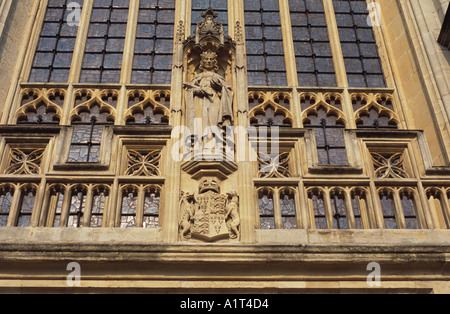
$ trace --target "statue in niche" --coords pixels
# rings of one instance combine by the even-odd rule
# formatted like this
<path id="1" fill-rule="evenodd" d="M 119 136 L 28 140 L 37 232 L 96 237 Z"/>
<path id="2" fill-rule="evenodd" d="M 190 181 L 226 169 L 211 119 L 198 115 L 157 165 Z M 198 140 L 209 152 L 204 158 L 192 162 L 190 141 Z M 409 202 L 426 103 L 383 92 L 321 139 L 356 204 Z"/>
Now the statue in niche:
<path id="1" fill-rule="evenodd" d="M 190 129 L 194 131 L 194 119 L 202 118 L 202 132 L 208 128 L 217 126 L 221 128 L 232 125 L 233 109 L 233 92 L 231 87 L 222 76 L 218 74 L 218 65 L 217 54 L 210 50 L 201 54 L 201 59 L 199 69 L 202 72 L 196 76 L 192 82 L 184 85 L 187 91 L 186 107 L 187 124 Z"/>

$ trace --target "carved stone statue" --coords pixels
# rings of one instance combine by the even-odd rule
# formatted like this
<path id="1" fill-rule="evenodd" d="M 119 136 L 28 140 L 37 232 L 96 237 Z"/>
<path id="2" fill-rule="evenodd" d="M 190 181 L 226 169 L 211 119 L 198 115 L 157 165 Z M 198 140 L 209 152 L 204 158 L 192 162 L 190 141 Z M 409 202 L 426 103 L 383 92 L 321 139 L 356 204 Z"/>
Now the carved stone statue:
<path id="1" fill-rule="evenodd" d="M 202 118 L 202 133 L 209 127 L 214 126 L 224 127 L 232 125 L 233 109 L 233 92 L 231 86 L 226 82 L 224 78 L 217 73 L 218 67 L 217 54 L 210 50 L 201 54 L 201 60 L 199 68 L 202 72 L 196 76 L 192 82 L 184 85 L 187 90 L 186 108 L 187 126 L 194 131 L 194 118 Z"/>
<path id="2" fill-rule="evenodd" d="M 207 179 L 200 183 L 199 188 L 199 194 L 195 195 L 187 193 L 182 193 L 181 198 L 181 219 L 179 225 L 179 231 L 181 240 L 189 240 L 192 238 L 211 242 L 223 239 L 238 239 L 240 234 L 239 199 L 236 192 L 228 194 L 220 194 L 220 188 L 218 182 L 212 179 Z"/>

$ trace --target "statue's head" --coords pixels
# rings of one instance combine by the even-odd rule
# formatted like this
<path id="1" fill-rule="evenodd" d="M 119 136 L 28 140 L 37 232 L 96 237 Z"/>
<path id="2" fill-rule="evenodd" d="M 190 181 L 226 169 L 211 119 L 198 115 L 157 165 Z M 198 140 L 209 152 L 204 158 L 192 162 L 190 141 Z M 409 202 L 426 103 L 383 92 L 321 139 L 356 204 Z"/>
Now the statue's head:
<path id="1" fill-rule="evenodd" d="M 207 51 L 201 54 L 200 69 L 201 70 L 212 71 L 216 72 L 218 71 L 218 67 L 217 54 L 214 52 L 210 50 Z"/>

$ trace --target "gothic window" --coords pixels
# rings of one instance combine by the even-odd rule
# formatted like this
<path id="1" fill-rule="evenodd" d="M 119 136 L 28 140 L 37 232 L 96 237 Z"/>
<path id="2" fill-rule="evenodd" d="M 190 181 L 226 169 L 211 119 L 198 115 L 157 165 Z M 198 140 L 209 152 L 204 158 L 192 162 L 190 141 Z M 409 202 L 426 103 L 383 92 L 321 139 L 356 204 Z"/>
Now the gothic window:
<path id="1" fill-rule="evenodd" d="M 405 221 L 405 225 L 406 229 L 420 229 L 420 223 L 417 214 L 417 209 L 416 202 L 413 191 L 408 189 L 403 189 L 400 193 L 400 197 L 402 209 Z"/>
<path id="2" fill-rule="evenodd" d="M 315 229 L 327 229 L 327 222 L 325 204 L 323 191 L 320 189 L 312 189 L 308 192 L 308 196 L 310 204 L 310 208 L 312 209 L 315 227 Z"/>
<path id="3" fill-rule="evenodd" d="M 389 190 L 382 190 L 380 193 L 380 201 L 384 220 L 386 229 L 398 229 L 397 225 L 395 211 L 395 206 L 393 193 Z"/>
<path id="4" fill-rule="evenodd" d="M 132 77 L 131 82 L 137 84 L 170 84 L 171 80 L 174 28 L 175 0 L 152 0 L 150 1 L 141 1 L 140 4 L 136 34 L 136 39 L 134 55 Z"/>
<path id="5" fill-rule="evenodd" d="M 375 38 L 372 26 L 368 24 L 368 13 L 367 2 L 364 0 L 334 0 L 333 2 L 339 34 L 349 85 L 351 87 L 363 87 L 382 88 L 386 86 L 381 63 Z"/>
<path id="6" fill-rule="evenodd" d="M 280 205 L 282 229 L 294 229 L 298 228 L 297 222 L 296 211 L 295 193 L 292 189 L 286 188 L 280 191 L 280 199 L 279 201 Z"/>
<path id="7" fill-rule="evenodd" d="M 73 227 L 78 228 L 83 226 L 83 218 L 85 214 L 86 210 L 87 191 L 86 187 L 82 186 L 77 186 L 71 190 L 71 203 L 69 211 L 69 217 L 67 227 Z"/>
<path id="8" fill-rule="evenodd" d="M 96 0 L 93 7 L 83 61 L 81 71 L 80 82 L 85 83 L 119 83 L 120 79 L 124 47 L 127 25 L 129 0 Z"/>
<path id="9" fill-rule="evenodd" d="M 258 198 L 258 203 L 260 222 L 260 229 L 298 229 L 296 196 L 296 189 L 289 187 L 278 187 L 272 188 L 266 187 L 262 187 L 257 190 Z"/>
<path id="10" fill-rule="evenodd" d="M 99 228 L 103 226 L 103 217 L 104 213 L 107 208 L 107 204 L 109 199 L 109 188 L 104 186 L 98 186 L 94 188 L 93 194 L 92 207 L 90 214 L 91 216 L 90 218 L 89 227 L 94 228 Z"/>
<path id="11" fill-rule="evenodd" d="M 104 129 L 104 126 L 111 123 L 109 113 L 105 112 L 100 112 L 99 106 L 94 105 L 89 112 L 83 112 L 74 118 L 73 125 L 73 129 L 72 140 L 69 153 L 68 162 L 87 163 L 96 163 L 100 162 L 100 154 L 101 142 Z"/>
<path id="12" fill-rule="evenodd" d="M 283 86 L 287 85 L 286 72 L 280 14 L 278 0 L 244 0 L 246 39 L 246 47 L 248 67 L 248 84 L 251 86 Z"/>
<path id="13" fill-rule="evenodd" d="M 50 222 L 47 223 L 47 225 L 55 227 L 61 227 L 61 220 L 64 203 L 65 195 L 65 187 L 61 185 L 55 185 L 50 187 L 48 214 L 48 218 Z"/>
<path id="14" fill-rule="evenodd" d="M 122 187 L 122 200 L 121 213 L 120 228 L 140 228 L 155 229 L 159 227 L 159 220 L 161 200 L 161 187 L 152 185 L 146 186 L 130 186 Z"/>
<path id="15" fill-rule="evenodd" d="M 260 221 L 260 229 L 275 229 L 275 223 L 274 202 L 273 191 L 267 188 L 263 188 L 258 191 L 258 202 Z"/>
<path id="16" fill-rule="evenodd" d="M 132 187 L 127 187 L 123 189 L 122 196 L 121 216 L 120 227 L 123 228 L 132 228 L 136 227 L 137 201 L 138 203 L 138 192 L 136 188 Z"/>
<path id="17" fill-rule="evenodd" d="M 159 190 L 154 188 L 149 188 L 145 193 L 144 205 L 143 218 L 143 228 L 148 228 L 153 229 L 159 227 L 159 212 L 161 199 Z"/>
<path id="18" fill-rule="evenodd" d="M 354 189 L 351 194 L 351 198 L 352 206 L 355 222 L 355 228 L 358 229 L 363 229 L 362 217 L 362 213 L 365 209 L 366 211 L 367 204 L 367 200 L 364 191 L 359 189 Z"/>
<path id="19" fill-rule="evenodd" d="M 9 215 L 10 213 L 13 200 L 14 190 L 11 186 L 7 185 L 4 185 L 0 187 L 0 227 L 6 227 L 8 222 Z"/>
<path id="20" fill-rule="evenodd" d="M 349 229 L 349 226 L 347 214 L 347 210 L 345 202 L 345 197 L 343 191 L 340 189 L 336 189 L 330 192 L 330 198 L 332 210 L 334 229 Z"/>
<path id="21" fill-rule="evenodd" d="M 290 0 L 289 4 L 295 55 L 297 67 L 299 86 L 326 86 L 330 87 L 337 86 L 332 55 L 328 33 L 324 8 L 322 1 L 296 0 Z"/>
<path id="22" fill-rule="evenodd" d="M 55 82 L 67 82 L 69 75 L 78 29 L 78 26 L 67 23 L 69 14 L 73 11 L 70 10 L 72 2 L 82 6 L 84 0 L 49 0 L 33 63 L 29 79 L 30 82 L 38 82 L 42 83 Z"/>
<path id="23" fill-rule="evenodd" d="M 36 190 L 33 186 L 24 186 L 21 191 L 21 196 L 17 221 L 15 225 L 18 227 L 26 227 L 30 226 L 32 212 L 35 204 Z"/>
<path id="24" fill-rule="evenodd" d="M 307 119 L 304 123 L 305 126 L 314 129 L 315 136 L 316 140 L 319 165 L 337 165 L 341 166 L 348 165 L 348 160 L 345 143 L 344 132 L 345 125 L 335 115 L 327 114 L 326 110 L 322 108 L 318 108 L 317 113 L 312 113 L 308 115 Z"/>
<path id="25" fill-rule="evenodd" d="M 445 187 L 439 188 L 432 187 L 427 189 L 427 196 L 431 209 L 435 214 L 437 218 L 438 222 L 438 228 L 446 229 L 450 229 L 450 188 L 446 189 Z"/>

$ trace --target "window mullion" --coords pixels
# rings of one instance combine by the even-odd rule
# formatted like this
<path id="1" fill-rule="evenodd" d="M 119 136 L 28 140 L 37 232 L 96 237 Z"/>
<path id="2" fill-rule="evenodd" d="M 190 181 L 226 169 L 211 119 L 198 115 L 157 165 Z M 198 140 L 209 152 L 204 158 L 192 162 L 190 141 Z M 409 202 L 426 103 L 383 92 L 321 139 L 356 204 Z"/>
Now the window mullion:
<path id="1" fill-rule="evenodd" d="M 83 59 L 84 53 L 90 22 L 90 15 L 91 17 L 94 1 L 95 0 L 84 0 L 81 16 L 78 28 L 78 32 L 73 55 L 71 69 L 69 75 L 69 83 L 76 83 L 79 81 Z M 66 97 L 68 99 L 72 97 Z M 64 107 L 69 107 L 68 105 Z"/>
<path id="2" fill-rule="evenodd" d="M 286 67 L 287 82 L 288 86 L 298 86 L 298 80 L 297 71 L 293 41 L 292 27 L 291 22 L 289 6 L 288 0 L 279 0 L 280 14 L 283 43 Z"/>
<path id="3" fill-rule="evenodd" d="M 332 52 L 334 65 L 336 73 L 336 78 L 338 86 L 345 88 L 343 95 L 343 110 L 347 117 L 348 128 L 356 129 L 356 124 L 353 118 L 353 110 L 349 92 L 348 91 L 349 86 L 344 59 L 335 13 L 332 0 L 323 0 L 327 25 L 329 34 L 331 50 Z"/>
<path id="4" fill-rule="evenodd" d="M 146 1 L 144 0 L 130 0 L 128 20 L 126 33 L 125 38 L 124 50 L 120 82 L 122 84 L 128 84 L 131 82 L 131 78 L 133 66 L 133 57 L 135 49 L 137 27 L 139 12 L 140 5 L 140 1 Z"/>

